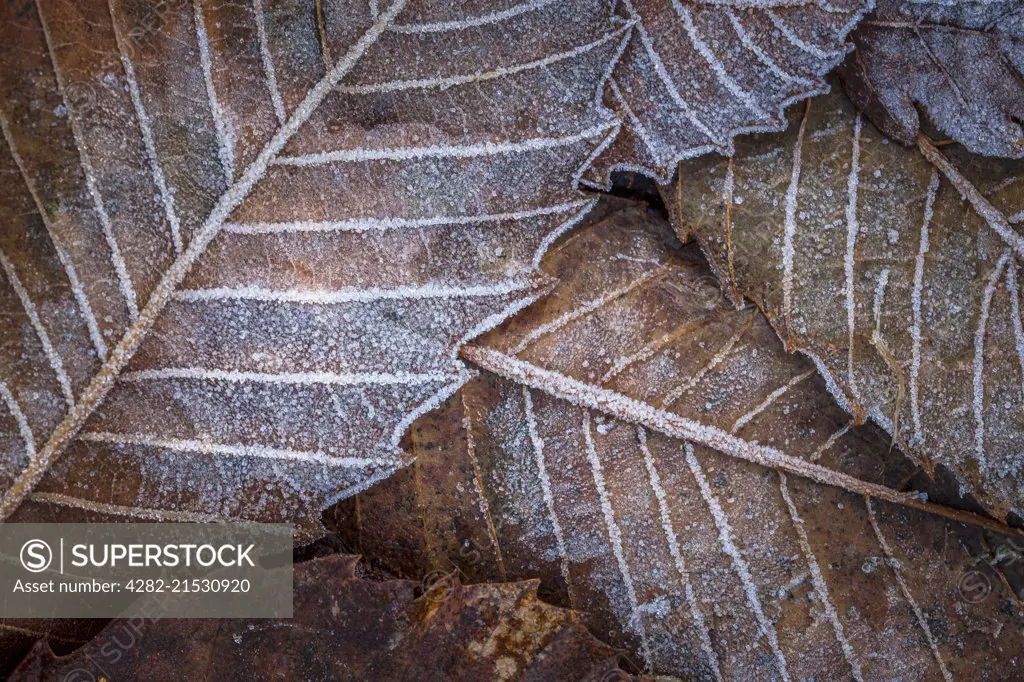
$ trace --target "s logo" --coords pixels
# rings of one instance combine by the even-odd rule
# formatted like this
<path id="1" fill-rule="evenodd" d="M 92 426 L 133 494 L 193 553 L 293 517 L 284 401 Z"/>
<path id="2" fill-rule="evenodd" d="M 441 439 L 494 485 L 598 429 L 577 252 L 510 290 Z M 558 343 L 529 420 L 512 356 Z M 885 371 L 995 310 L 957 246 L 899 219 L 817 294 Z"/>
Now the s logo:
<path id="1" fill-rule="evenodd" d="M 50 565 L 52 561 L 52 550 L 46 542 L 38 539 L 33 539 L 25 543 L 21 548 L 20 557 L 21 562 L 24 568 L 29 571 L 35 573 L 41 572 L 47 569 Z"/>

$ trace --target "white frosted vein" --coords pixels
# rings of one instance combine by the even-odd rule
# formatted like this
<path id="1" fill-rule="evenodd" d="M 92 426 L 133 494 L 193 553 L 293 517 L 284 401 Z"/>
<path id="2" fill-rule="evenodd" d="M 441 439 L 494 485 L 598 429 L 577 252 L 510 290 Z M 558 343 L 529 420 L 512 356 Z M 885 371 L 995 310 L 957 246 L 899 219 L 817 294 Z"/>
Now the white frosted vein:
<path id="1" fill-rule="evenodd" d="M 588 411 L 584 416 L 582 426 L 586 452 L 600 503 L 612 549 L 624 582 L 630 609 L 630 627 L 639 635 L 647 670 L 651 670 L 651 660 L 650 647 L 639 606 L 634 583 L 629 565 L 625 558 L 622 543 L 622 534 L 615 517 L 600 461 L 593 440 L 590 415 Z"/>
<path id="2" fill-rule="evenodd" d="M 859 682 L 864 680 L 859 659 L 845 635 L 844 628 L 835 605 L 831 599 L 826 581 L 811 546 L 804 523 L 791 497 L 785 473 L 779 472 L 780 482 L 780 490 L 787 506 L 797 535 L 798 542 L 804 554 L 812 578 L 812 582 L 842 650 L 845 658 L 851 667 L 854 678 Z"/>
<path id="3" fill-rule="evenodd" d="M 663 486 L 652 455 L 648 446 L 646 432 L 643 427 L 638 426 L 637 431 L 639 447 L 642 451 L 652 489 L 658 502 L 660 519 L 674 563 L 684 587 L 684 592 L 700 641 L 701 649 L 715 677 L 719 682 L 723 679 L 717 655 L 712 646 L 708 629 L 696 597 L 680 550 L 677 536 L 674 529 L 667 501 L 667 495 Z"/>
<path id="4" fill-rule="evenodd" d="M 805 477 L 816 482 L 921 510 L 958 521 L 1005 531 L 1005 527 L 986 518 L 923 501 L 913 492 L 904 493 L 845 474 L 786 454 L 775 448 L 737 437 L 715 426 L 695 421 L 650 405 L 614 391 L 590 385 L 563 374 L 542 368 L 505 353 L 468 344 L 460 350 L 461 356 L 479 366 L 512 381 L 544 392 L 578 406 L 600 411 L 633 424 L 640 424 L 671 437 L 692 441 L 731 456 L 763 466 Z"/>
<path id="5" fill-rule="evenodd" d="M 555 508 L 554 496 L 549 476 L 547 472 L 544 451 L 545 444 L 539 433 L 531 394 L 528 387 L 522 386 L 525 415 L 530 439 L 541 486 L 542 494 L 556 541 L 556 546 L 559 556 L 561 573 L 567 587 L 567 591 L 571 596 L 572 590 L 565 539 Z"/>
<path id="6" fill-rule="evenodd" d="M 521 15 L 541 9 L 554 3 L 558 0 L 530 0 L 500 11 L 453 21 L 412 24 L 402 24 L 391 27 L 390 32 L 412 34 L 422 34 L 455 31 L 498 23 Z"/>
<path id="7" fill-rule="evenodd" d="M 775 629 L 764 613 L 752 576 L 747 565 L 733 539 L 733 533 L 728 519 L 708 483 L 706 477 L 690 443 L 685 443 L 686 460 L 718 529 L 722 551 L 731 558 L 735 570 L 742 584 L 753 614 L 777 661 L 781 678 L 788 682 L 789 678 L 787 661 L 780 647 Z"/>
<path id="8" fill-rule="evenodd" d="M 802 158 L 802 145 L 809 115 L 809 104 L 802 119 L 794 146 L 792 167 L 790 183 L 787 190 L 785 211 L 784 238 L 782 253 L 783 279 L 782 283 L 783 291 L 782 316 L 788 326 L 791 325 L 794 257 L 795 250 L 794 243 L 797 227 L 797 198 L 800 180 Z"/>
<path id="9" fill-rule="evenodd" d="M 410 373 L 406 372 L 388 373 L 371 372 L 363 373 L 303 372 L 267 373 L 186 367 L 142 370 L 124 373 L 121 377 L 121 381 L 132 382 L 156 381 L 174 379 L 209 381 L 223 381 L 237 383 L 253 383 L 311 385 L 319 384 L 347 386 L 374 385 L 415 385 L 452 380 L 456 375 L 437 373 Z"/>
<path id="10" fill-rule="evenodd" d="M 172 240 L 176 253 L 180 255 L 183 251 L 180 223 L 174 206 L 173 195 L 167 183 L 156 149 L 151 122 L 145 108 L 133 63 L 130 57 L 131 48 L 127 46 L 118 24 L 117 15 L 114 4 L 116 0 L 108 0 L 108 6 L 114 33 L 129 89 L 129 93 L 140 129 L 148 162 L 156 185 L 161 197 L 161 201 L 171 230 Z"/>
<path id="11" fill-rule="evenodd" d="M 975 453 L 980 467 L 983 471 L 988 466 L 984 445 L 985 422 L 984 415 L 984 349 L 986 330 L 993 297 L 998 283 L 1011 257 L 1011 252 L 1008 248 L 1003 253 L 988 277 L 982 296 L 978 321 L 974 336 L 973 380 L 973 409 L 975 424 Z"/>
<path id="12" fill-rule="evenodd" d="M 676 13 L 682 20 L 685 31 L 700 55 L 709 65 L 719 81 L 735 98 L 741 102 L 753 113 L 760 116 L 769 116 L 750 93 L 740 86 L 738 82 L 730 76 L 724 65 L 711 48 L 700 36 L 690 11 L 677 0 L 670 0 Z"/>
<path id="13" fill-rule="evenodd" d="M 704 323 L 702 319 L 696 324 L 688 325 L 666 334 L 644 345 L 640 350 L 628 356 L 620 356 L 598 382 L 599 386 L 605 384 L 636 363 L 644 362 L 652 357 L 659 351 L 680 337 L 691 331 L 696 326 Z"/>
<path id="14" fill-rule="evenodd" d="M 584 180 L 583 176 L 593 165 L 596 159 L 616 140 L 621 128 L 621 123 L 616 122 L 602 140 L 591 152 L 585 160 L 579 167 L 574 175 L 572 186 L 575 188 L 582 184 L 594 187 L 600 190 L 607 190 L 611 186 L 594 180 Z M 628 45 L 629 37 L 623 40 L 622 46 Z M 610 81 L 611 75 L 606 77 L 606 82 Z M 616 54 L 616 63 L 620 55 Z"/>
<path id="15" fill-rule="evenodd" d="M 831 50 L 824 50 L 814 45 L 808 43 L 799 38 L 780 16 L 770 9 L 765 9 L 764 14 L 786 39 L 799 49 L 820 59 L 830 61 L 845 54 L 844 50 L 835 51 Z"/>
<path id="16" fill-rule="evenodd" d="M 624 0 L 624 4 L 636 22 L 636 29 L 649 59 L 658 77 L 673 101 L 696 128 L 711 141 L 721 147 L 727 146 L 727 142 L 717 137 L 700 119 L 689 102 L 683 97 L 656 50 L 650 37 L 638 13 L 630 0 Z"/>
<path id="17" fill-rule="evenodd" d="M 827 440 L 814 451 L 809 458 L 809 461 L 816 462 L 827 451 L 834 446 L 837 441 L 849 431 L 854 422 L 852 422 L 845 425 L 830 435 Z"/>
<path id="18" fill-rule="evenodd" d="M 939 184 L 939 175 L 937 170 L 933 169 L 927 192 L 921 228 L 918 252 L 915 261 L 915 268 L 911 300 L 913 314 L 911 331 L 912 343 L 912 352 L 909 383 L 912 422 L 914 430 L 914 440 L 918 446 L 923 445 L 924 440 L 921 422 L 919 391 L 919 379 L 921 366 L 922 324 L 922 299 L 925 261 L 929 248 L 929 228 L 933 215 L 933 210 Z"/>
<path id="19" fill-rule="evenodd" d="M 530 138 L 522 141 L 497 143 L 491 142 L 463 145 L 439 145 L 435 146 L 374 149 L 352 149 L 288 157 L 278 157 L 271 163 L 294 166 L 315 166 L 333 163 L 359 163 L 371 161 L 402 161 L 432 158 L 474 158 L 532 152 L 569 146 L 597 136 L 614 127 L 615 121 L 594 126 L 569 136 L 555 138 L 547 137 Z"/>
<path id="20" fill-rule="evenodd" d="M 626 295 L 637 289 L 656 276 L 663 273 L 665 265 L 645 272 L 639 277 L 624 286 L 611 291 L 598 298 L 588 301 L 565 313 L 548 323 L 538 326 L 525 336 L 521 340 L 511 351 L 515 354 L 519 354 L 539 339 L 553 332 L 578 319 L 586 317 L 609 303 Z"/>
<path id="21" fill-rule="evenodd" d="M 945 175 L 963 197 L 969 201 L 977 214 L 1011 247 L 1015 250 L 1018 257 L 1024 257 L 1024 237 L 1014 230 L 1005 216 L 983 196 L 979 190 L 938 150 L 922 135 L 918 135 L 918 147 L 926 158 Z"/>
<path id="22" fill-rule="evenodd" d="M 1021 317 L 1020 296 L 1017 279 L 1017 270 L 1015 262 L 1012 258 L 1008 264 L 1007 281 L 1007 289 L 1010 299 L 1010 307 L 1011 323 L 1014 330 L 1015 345 L 1021 372 L 1021 383 L 1022 399 L 1024 399 L 1024 325 Z"/>
<path id="23" fill-rule="evenodd" d="M 286 120 L 286 114 L 282 97 L 279 90 L 273 58 L 269 48 L 269 43 L 265 23 L 262 5 L 262 0 L 253 0 L 253 6 L 263 68 L 267 86 L 278 122 L 282 125 Z"/>
<path id="24" fill-rule="evenodd" d="M 395 0 L 378 21 L 363 34 L 323 78 L 311 88 L 288 120 L 276 133 L 234 184 L 222 195 L 185 250 L 165 272 L 136 321 L 128 329 L 83 394 L 78 404 L 57 428 L 34 462 L 25 469 L 5 494 L 0 505 L 0 519 L 8 517 L 29 493 L 104 398 L 168 302 L 172 299 L 174 292 L 216 235 L 229 215 L 246 197 L 288 141 L 308 119 L 341 78 L 352 69 L 367 50 L 374 44 L 399 12 L 405 7 L 407 0 Z"/>
<path id="25" fill-rule="evenodd" d="M 66 372 L 61 358 L 52 344 L 48 334 L 40 318 L 34 303 L 18 277 L 13 264 L 4 253 L 0 250 L 0 265 L 17 296 L 43 349 L 45 355 L 56 378 L 69 409 L 75 406 L 75 401 L 69 377 Z"/>
<path id="26" fill-rule="evenodd" d="M 36 7 L 51 63 L 64 105 L 69 112 L 69 121 L 86 184 L 110 252 L 109 257 L 117 275 L 119 288 L 125 300 L 130 319 L 134 320 L 138 315 L 138 308 L 136 294 L 118 243 L 114 234 L 112 224 L 97 183 L 91 159 L 84 145 L 81 126 L 77 116 L 67 98 L 64 76 L 58 65 L 52 37 L 39 0 L 36 0 Z"/>
<path id="27" fill-rule="evenodd" d="M 654 158 L 660 158 L 662 152 L 658 145 L 654 143 L 649 131 L 643 123 L 637 116 L 622 93 L 617 83 L 614 78 L 608 78 L 607 83 L 609 88 L 619 105 L 625 113 L 631 124 L 633 129 Z"/>
<path id="28" fill-rule="evenodd" d="M 499 568 L 501 579 L 506 580 L 506 572 L 498 538 L 489 502 L 485 490 L 483 474 L 477 454 L 471 414 L 466 399 L 466 393 L 462 391 L 460 395 L 463 414 L 462 425 L 466 440 L 466 449 L 474 474 L 474 486 L 477 494 L 479 509 L 486 523 L 488 532 Z"/>
<path id="29" fill-rule="evenodd" d="M 543 258 L 553 244 L 565 234 L 580 224 L 594 206 L 600 201 L 599 197 L 595 196 L 582 204 L 573 215 L 556 228 L 548 233 L 538 246 L 531 262 L 531 266 L 536 270 L 540 269 Z M 574 178 L 574 187 L 579 182 L 578 176 Z M 547 275 L 541 275 L 542 280 Z"/>
<path id="30" fill-rule="evenodd" d="M 0 397 L 13 417 L 18 428 L 21 437 L 25 445 L 27 455 L 30 460 L 35 457 L 36 451 L 34 437 L 26 417 L 17 400 L 10 390 L 6 383 L 0 380 Z"/>
<path id="31" fill-rule="evenodd" d="M 736 344 L 749 328 L 752 317 L 747 322 L 731 335 L 723 345 L 701 369 L 696 372 L 693 376 L 665 395 L 661 407 L 668 407 L 700 383 L 705 376 L 729 356 Z"/>
<path id="32" fill-rule="evenodd" d="M 342 221 L 302 221 L 275 223 L 225 223 L 224 228 L 225 233 L 254 235 L 259 234 L 274 234 L 298 232 L 355 232 L 382 231 L 450 225 L 469 225 L 493 222 L 518 221 L 536 217 L 578 210 L 593 203 L 592 199 L 582 199 L 523 211 L 489 214 L 453 216 L 434 216 L 421 218 L 373 217 L 361 218 Z"/>
<path id="33" fill-rule="evenodd" d="M 813 85 L 812 81 L 805 78 L 788 73 L 783 69 L 758 45 L 752 40 L 744 28 L 740 20 L 731 7 L 726 7 L 725 12 L 742 44 L 758 58 L 769 70 L 783 81 L 790 82 L 805 86 Z"/>
<path id="34" fill-rule="evenodd" d="M 96 317 L 93 312 L 86 293 L 72 261 L 63 249 L 59 240 L 54 232 L 53 227 L 40 197 L 34 181 L 28 173 L 23 160 L 14 143 L 12 134 L 6 117 L 0 110 L 0 127 L 9 150 L 16 163 L 23 181 L 28 189 L 51 242 L 68 279 L 73 296 L 86 324 L 91 342 L 99 358 L 106 359 L 107 349 Z"/>
<path id="35" fill-rule="evenodd" d="M 531 289 L 537 281 L 529 278 L 512 278 L 491 284 L 465 285 L 442 283 L 431 283 L 420 285 L 406 285 L 390 288 L 347 288 L 334 291 L 308 290 L 271 290 L 256 286 L 184 290 L 174 293 L 174 299 L 194 302 L 238 300 L 254 300 L 285 303 L 330 304 L 392 300 L 451 299 L 500 296 Z"/>
<path id="36" fill-rule="evenodd" d="M 846 225 L 847 229 L 844 262 L 845 283 L 844 287 L 847 321 L 848 342 L 847 351 L 847 370 L 849 387 L 854 401 L 859 404 L 861 400 L 855 377 L 854 364 L 856 313 L 855 315 L 855 258 L 856 242 L 859 230 L 857 211 L 860 164 L 860 142 L 862 127 L 862 117 L 858 112 L 853 125 L 851 166 L 847 182 Z"/>
<path id="37" fill-rule="evenodd" d="M 103 514 L 130 517 L 137 519 L 165 522 L 202 523 L 224 522 L 228 520 L 221 516 L 187 511 L 156 509 L 103 503 L 76 497 L 61 494 L 40 492 L 32 494 L 29 498 L 33 502 L 65 506 Z"/>
<path id="38" fill-rule="evenodd" d="M 752 421 L 792 388 L 815 373 L 813 369 L 798 375 L 782 386 L 776 389 L 772 392 L 760 403 L 751 410 L 737 419 L 731 428 L 730 433 L 735 434 L 744 426 Z"/>
<path id="39" fill-rule="evenodd" d="M 586 44 L 578 46 L 570 50 L 550 55 L 541 59 L 477 73 L 423 79 L 394 81 L 359 85 L 340 85 L 335 89 L 342 94 L 362 94 L 392 92 L 405 90 L 438 88 L 443 89 L 466 84 L 474 84 L 498 79 L 526 71 L 546 68 L 552 65 L 589 52 L 600 46 L 622 37 L 633 24 L 629 24 Z"/>
<path id="40" fill-rule="evenodd" d="M 901 565 L 895 558 L 891 549 L 880 529 L 872 503 L 871 499 L 865 497 L 865 502 L 870 522 L 877 539 L 888 560 L 887 564 L 891 567 L 903 594 L 912 609 L 929 645 L 943 677 L 946 682 L 952 682 L 952 677 L 945 664 L 929 626 L 920 608 L 917 604 L 904 578 Z"/>
<path id="41" fill-rule="evenodd" d="M 230 125 L 218 100 L 212 70 L 212 63 L 209 40 L 206 29 L 201 0 L 193 0 L 193 4 L 197 39 L 207 95 L 216 133 L 218 144 L 218 155 L 228 184 L 234 181 L 234 143 Z"/>
<path id="42" fill-rule="evenodd" d="M 403 453 L 400 447 L 401 439 L 415 421 L 423 415 L 433 411 L 453 395 L 472 378 L 472 374 L 466 369 L 463 363 L 455 361 L 458 372 L 453 381 L 443 386 L 413 409 L 406 412 L 404 416 L 393 429 L 390 436 L 389 444 L 396 456 L 400 459 Z M 356 484 L 350 494 L 354 494 L 368 487 L 383 478 L 375 478 Z M 348 495 L 344 494 L 334 499 L 342 499 Z"/>
<path id="43" fill-rule="evenodd" d="M 383 461 L 378 459 L 351 457 L 341 457 L 318 451 L 304 451 L 250 444 L 223 444 L 203 440 L 162 438 L 152 436 L 106 432 L 84 432 L 79 435 L 79 440 L 83 441 L 125 446 L 142 446 L 202 454 L 250 458 L 299 461 L 334 466 L 353 468 L 365 468 L 380 465 Z"/>

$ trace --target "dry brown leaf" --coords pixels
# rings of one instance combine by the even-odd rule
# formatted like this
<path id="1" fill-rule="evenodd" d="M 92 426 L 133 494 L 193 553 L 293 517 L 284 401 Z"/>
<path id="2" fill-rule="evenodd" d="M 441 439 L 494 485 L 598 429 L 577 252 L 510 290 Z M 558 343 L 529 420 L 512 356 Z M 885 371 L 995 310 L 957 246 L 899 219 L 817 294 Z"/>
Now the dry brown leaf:
<path id="1" fill-rule="evenodd" d="M 418 583 L 401 580 L 374 581 L 356 576 L 356 557 L 335 555 L 301 564 L 295 569 L 294 619 L 281 620 L 130 619 L 113 621 L 94 641 L 70 655 L 57 658 L 41 642 L 10 679 L 15 680 L 84 680 L 88 679 L 205 680 L 325 679 L 338 680 L 626 680 L 628 675 L 616 672 L 615 651 L 589 634 L 576 613 L 550 606 L 536 598 L 536 582 L 473 586 L 449 585 L 416 598 Z"/>
<path id="2" fill-rule="evenodd" d="M 628 18 L 635 23 L 631 39 L 616 66 L 605 92 L 605 102 L 620 115 L 624 130 L 597 157 L 584 179 L 595 186 L 608 186 L 612 170 L 638 170 L 666 181 L 672 176 L 677 161 L 717 150 L 728 153 L 734 136 L 750 131 L 779 130 L 785 124 L 784 107 L 827 90 L 823 76 L 844 59 L 852 46 L 844 40 L 873 2 L 866 0 L 627 0 L 623 4 Z"/>
<path id="3" fill-rule="evenodd" d="M 41 641 L 47 642 L 52 651 L 67 654 L 85 644 L 97 635 L 109 621 L 105 619 L 11 619 L 5 618 L 0 623 L 0 675 L 6 679 L 37 643 Z"/>
<path id="4" fill-rule="evenodd" d="M 912 146 L 921 127 L 916 103 L 937 127 L 946 135 L 979 154 L 1013 157 L 1024 156 L 1024 135 L 1018 122 L 1024 117 L 1024 10 L 1019 0 L 961 2 L 882 0 L 852 35 L 856 48 L 839 71 L 846 90 L 860 110 L 883 132 L 905 144 Z"/>
<path id="5" fill-rule="evenodd" d="M 9 517 L 27 497 L 18 520 L 76 520 L 122 516 L 163 520 L 248 519 L 297 522 L 304 538 L 320 532 L 318 517 L 325 504 L 380 479 L 403 463 L 397 440 L 414 417 L 449 396 L 467 378 L 455 355 L 458 344 L 529 301 L 539 287 L 534 266 L 549 242 L 591 205 L 574 188 L 574 179 L 596 145 L 615 132 L 615 118 L 595 101 L 606 70 L 629 29 L 612 22 L 606 0 L 532 4 L 512 12 L 500 1 L 474 3 L 293 1 L 229 3 L 80 0 L 17 1 L 4 5 L 0 41 L 2 107 L 0 276 L 0 454 L 0 516 Z"/>
<path id="6" fill-rule="evenodd" d="M 957 146 L 938 150 L 923 137 L 915 150 L 894 145 L 860 117 L 843 94 L 835 92 L 793 112 L 790 132 L 743 141 L 732 159 L 713 158 L 681 165 L 679 181 L 666 196 L 684 232 L 690 232 L 701 242 L 721 280 L 736 300 L 746 295 L 764 312 L 789 348 L 814 357 L 837 399 L 862 419 L 871 418 L 892 434 L 894 441 L 928 468 L 934 462 L 946 465 L 1001 518 L 1024 507 L 1024 347 L 1019 288 L 1024 239 L 1006 217 L 1024 210 L 1024 178 L 1020 162 L 974 158 Z"/>
<path id="7" fill-rule="evenodd" d="M 527 575 L 541 577 L 541 595 L 586 612 L 588 625 L 603 639 L 631 649 L 640 668 L 685 679 L 938 679 L 944 675 L 1004 679 L 1016 658 L 1024 615 L 1000 565 L 991 565 L 990 541 L 1012 547 L 1009 540 L 922 510 L 959 514 L 896 491 L 914 472 L 874 427 L 850 428 L 850 417 L 836 407 L 810 361 L 786 352 L 765 319 L 753 310 L 732 310 L 692 247 L 680 250 L 665 224 L 630 208 L 574 235 L 548 255 L 543 267 L 560 281 L 555 291 L 464 351 L 473 360 L 506 376 L 485 373 L 439 410 L 418 420 L 410 435 L 410 448 L 418 457 L 409 469 L 337 506 L 327 521 L 364 554 L 408 575 L 463 573 L 473 580 L 505 580 Z M 846 484 L 900 501 L 899 506 L 836 487 Z M 830 486 L 782 472 L 787 470 L 821 476 Z M 980 600 L 967 586 L 975 580 L 988 589 Z"/>

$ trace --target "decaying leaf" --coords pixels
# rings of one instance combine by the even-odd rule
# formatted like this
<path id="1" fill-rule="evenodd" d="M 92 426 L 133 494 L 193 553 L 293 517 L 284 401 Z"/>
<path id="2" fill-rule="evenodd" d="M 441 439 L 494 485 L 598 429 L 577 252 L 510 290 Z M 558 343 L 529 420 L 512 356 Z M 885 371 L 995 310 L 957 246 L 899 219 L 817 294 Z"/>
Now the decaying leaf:
<path id="1" fill-rule="evenodd" d="M 70 680 L 91 679 L 212 680 L 313 679 L 350 680 L 594 680 L 627 679 L 625 672 L 618 676 L 614 650 L 589 635 L 577 614 L 545 604 L 536 597 L 536 582 L 471 586 L 452 583 L 445 592 L 433 591 L 416 598 L 418 583 L 402 580 L 373 581 L 356 576 L 356 557 L 333 555 L 296 566 L 293 620 L 130 619 L 113 621 L 95 640 L 67 657 L 56 657 L 41 643 L 12 676 L 13 680 Z"/>
<path id="2" fill-rule="evenodd" d="M 623 121 L 623 131 L 597 157 L 584 179 L 595 186 L 607 186 L 612 169 L 639 170 L 668 182 L 677 161 L 717 150 L 727 154 L 732 148 L 732 137 L 749 131 L 779 130 L 785 124 L 784 109 L 790 104 L 827 90 L 823 76 L 843 60 L 852 46 L 843 41 L 873 3 L 869 0 L 713 0 L 625 0 L 624 6 L 634 26 L 632 36 L 608 83 L 604 99 Z"/>
<path id="3" fill-rule="evenodd" d="M 914 471 L 873 426 L 850 427 L 851 418 L 836 407 L 810 361 L 786 352 L 765 319 L 753 310 L 732 310 L 692 247 L 681 249 L 665 225 L 632 208 L 571 236 L 546 257 L 543 267 L 560 282 L 554 292 L 463 351 L 470 359 L 505 376 L 485 372 L 437 411 L 421 418 L 410 433 L 412 467 L 336 506 L 327 521 L 362 552 L 405 574 L 464 574 L 476 581 L 538 576 L 544 597 L 583 610 L 594 633 L 632 651 L 639 668 L 684 679 L 939 679 L 952 676 L 1005 679 L 1018 657 L 1024 613 L 1000 566 L 985 561 L 990 548 L 1013 541 L 955 521 L 961 514 L 895 491 Z M 899 505 L 841 489 L 842 485 L 888 497 Z"/>
<path id="4" fill-rule="evenodd" d="M 47 642 L 52 651 L 67 654 L 88 642 L 100 632 L 107 623 L 108 619 L 12 619 L 4 618 L 0 623 L 0 675 L 6 679 L 38 642 Z"/>
<path id="5" fill-rule="evenodd" d="M 27 497 L 18 520 L 93 519 L 113 515 L 172 520 L 246 519 L 295 521 L 305 537 L 320 532 L 317 520 L 325 504 L 384 477 L 402 463 L 398 439 L 417 414 L 439 403 L 467 379 L 455 355 L 458 344 L 530 300 L 539 286 L 533 267 L 549 242 L 590 206 L 573 184 L 592 150 L 615 131 L 615 118 L 596 101 L 605 74 L 629 29 L 612 21 L 606 0 L 529 4 L 510 10 L 504 2 L 445 3 L 399 0 L 387 3 L 301 0 L 229 3 L 123 0 L 19 0 L 2 9 L 2 107 L 0 280 L 2 516 L 9 517 Z"/>
<path id="6" fill-rule="evenodd" d="M 1016 0 L 977 1 L 965 2 L 879 0 L 876 10 L 866 18 L 852 35 L 856 48 L 839 71 L 847 91 L 857 106 L 881 131 L 907 145 L 914 145 L 920 126 L 917 103 L 940 130 L 975 153 L 1009 157 L 1024 156 L 1024 137 L 1019 122 L 1024 116 L 1024 7 Z"/>
<path id="7" fill-rule="evenodd" d="M 681 165 L 679 179 L 667 198 L 683 231 L 695 234 L 732 297 L 748 296 L 769 318 L 789 349 L 813 356 L 836 398 L 860 419 L 870 418 L 885 428 L 896 442 L 925 466 L 943 463 L 1000 518 L 1024 508 L 1024 343 L 1019 292 L 1023 238 L 1006 218 L 1024 209 L 1024 183 L 1020 162 L 978 159 L 956 146 L 939 151 L 923 138 L 915 150 L 892 144 L 861 118 L 841 93 L 813 100 L 808 108 L 797 107 L 789 133 L 742 141 L 732 159 L 714 158 Z"/>

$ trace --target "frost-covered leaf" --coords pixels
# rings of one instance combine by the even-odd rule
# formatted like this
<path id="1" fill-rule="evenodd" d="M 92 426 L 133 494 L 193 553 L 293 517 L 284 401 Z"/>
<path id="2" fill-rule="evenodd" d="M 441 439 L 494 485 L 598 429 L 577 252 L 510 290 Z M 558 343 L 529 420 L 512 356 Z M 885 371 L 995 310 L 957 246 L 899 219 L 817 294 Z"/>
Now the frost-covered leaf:
<path id="1" fill-rule="evenodd" d="M 578 614 L 548 605 L 536 598 L 536 583 L 464 586 L 454 583 L 416 598 L 418 583 L 404 580 L 376 581 L 356 576 L 357 558 L 334 555 L 301 564 L 295 570 L 294 619 L 280 620 L 129 619 L 113 621 L 96 639 L 67 657 L 57 657 L 42 644 L 22 663 L 12 680 L 146 679 L 151 680 L 252 680 L 275 679 L 312 680 L 605 680 L 629 678 L 624 672 L 616 673 L 615 652 L 588 633 Z"/>
<path id="2" fill-rule="evenodd" d="M 541 596 L 585 612 L 593 632 L 630 650 L 640 668 L 685 679 L 941 679 L 942 675 L 1002 679 L 1020 652 L 1015 643 L 1024 615 L 1001 570 L 986 563 L 991 540 L 1012 548 L 1006 539 L 954 521 L 960 513 L 895 492 L 914 472 L 874 426 L 850 428 L 850 417 L 836 407 L 810 361 L 786 352 L 765 319 L 753 310 L 732 310 L 692 246 L 681 250 L 665 225 L 630 209 L 567 239 L 545 259 L 544 268 L 560 280 L 555 292 L 465 350 L 469 356 L 507 376 L 484 373 L 440 409 L 418 420 L 409 435 L 409 449 L 418 456 L 411 468 L 335 507 L 328 519 L 363 554 L 407 575 L 461 572 L 474 580 L 507 580 L 526 575 L 541 577 Z M 958 593 L 958 583 L 967 575 L 991 590 L 975 603 Z M 897 505 L 840 488 L 845 486 L 901 502 Z M 783 472 L 788 469 L 826 481 L 826 485 Z"/>
<path id="3" fill-rule="evenodd" d="M 959 146 L 938 150 L 923 138 L 913 150 L 893 144 L 859 116 L 845 96 L 835 92 L 793 112 L 791 129 L 784 134 L 745 140 L 731 159 L 711 158 L 681 165 L 679 179 L 667 199 L 682 228 L 698 237 L 725 286 L 738 298 L 746 295 L 767 315 L 789 349 L 811 355 L 831 384 L 833 395 L 860 419 L 871 418 L 892 434 L 894 441 L 928 468 L 934 462 L 947 466 L 1000 517 L 1024 509 L 1024 337 L 1020 300 L 1023 239 L 1010 220 L 1024 208 L 1024 169 L 1020 162 L 972 157 Z"/>
<path id="4" fill-rule="evenodd" d="M 779 130 L 785 123 L 784 108 L 791 103 L 825 91 L 824 75 L 843 60 L 851 46 L 843 41 L 872 4 L 871 0 L 625 0 L 622 4 L 634 24 L 633 34 L 605 90 L 605 101 L 623 120 L 623 132 L 601 153 L 583 179 L 596 186 L 605 186 L 613 169 L 639 170 L 667 181 L 677 161 L 717 150 L 732 150 L 732 138 L 747 131 Z"/>
<path id="5" fill-rule="evenodd" d="M 453 3 L 425 1 L 151 2 L 140 0 L 21 0 L 4 4 L 0 42 L 2 108 L 0 276 L 0 472 L 2 516 L 7 517 L 27 498 L 18 519 L 68 520 L 112 515 L 171 520 L 248 519 L 297 521 L 306 535 L 317 533 L 321 507 L 390 473 L 402 463 L 397 441 L 415 415 L 450 395 L 466 378 L 455 354 L 458 343 L 529 300 L 538 288 L 533 266 L 551 239 L 588 207 L 573 182 L 593 149 L 615 131 L 615 119 L 595 98 L 627 28 L 612 21 L 606 0 L 509 6 L 504 1 Z"/>
<path id="6" fill-rule="evenodd" d="M 914 145 L 920 126 L 917 104 L 942 132 L 978 154 L 1012 157 L 1024 157 L 1024 134 L 1018 122 L 1024 117 L 1024 8 L 1018 0 L 970 0 L 962 2 L 931 0 L 879 0 L 876 10 L 862 22 L 852 37 L 857 48 L 839 70 L 846 89 L 859 109 L 867 115 L 880 130 L 907 145 Z"/>

